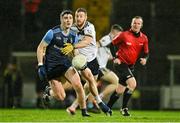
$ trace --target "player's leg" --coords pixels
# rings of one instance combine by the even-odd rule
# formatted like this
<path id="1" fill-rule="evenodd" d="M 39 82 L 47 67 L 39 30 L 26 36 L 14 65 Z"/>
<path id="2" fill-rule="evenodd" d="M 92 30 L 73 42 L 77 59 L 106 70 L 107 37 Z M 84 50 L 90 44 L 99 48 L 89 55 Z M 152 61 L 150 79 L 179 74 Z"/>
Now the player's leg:
<path id="1" fill-rule="evenodd" d="M 103 72 L 103 76 L 100 78 L 103 82 L 104 81 L 108 82 L 108 84 L 100 94 L 100 96 L 102 99 L 108 97 L 108 95 L 112 93 L 114 91 L 115 91 L 118 86 L 118 84 L 119 80 L 117 76 L 114 72 L 107 70 Z"/>
<path id="2" fill-rule="evenodd" d="M 126 86 L 130 83 L 131 83 L 132 80 L 135 80 L 132 72 L 127 64 L 121 63 L 123 64 L 114 64 L 114 67 L 119 78 L 119 85 L 117 90 L 116 88 L 116 91 L 111 95 L 110 100 L 108 103 L 108 106 L 111 107 L 112 107 L 113 104 L 118 100 L 119 96 L 120 93 L 124 92 L 123 98 L 123 102 L 122 111 L 123 116 L 129 116 L 128 110 L 127 108 L 127 104 L 132 94 L 132 90 L 131 92 L 132 89 L 129 89 L 129 86 Z M 133 84 L 130 85 L 133 86 Z"/>
<path id="3" fill-rule="evenodd" d="M 127 87 L 124 92 L 123 96 L 123 100 L 122 107 L 121 111 L 124 116 L 130 116 L 130 114 L 129 114 L 127 106 L 130 99 L 134 90 L 135 90 L 136 86 L 136 81 L 134 77 L 132 77 L 126 80 L 127 86 Z"/>
<path id="4" fill-rule="evenodd" d="M 109 115 L 112 115 L 112 112 L 109 107 L 105 104 L 104 105 L 104 101 L 103 103 L 102 101 L 98 93 L 98 92 L 95 79 L 94 78 L 93 74 L 92 74 L 90 69 L 88 68 L 87 68 L 81 72 L 82 74 L 88 82 L 89 90 L 91 93 L 95 98 L 99 106 L 102 110 L 103 112 Z"/>
<path id="5" fill-rule="evenodd" d="M 67 112 L 72 114 L 73 116 L 75 113 L 76 109 L 78 106 L 79 105 L 78 102 L 77 98 L 76 98 L 71 105 L 72 106 L 70 106 L 67 108 Z M 89 93 L 89 87 L 85 85 L 87 85 L 85 82 L 84 89 L 85 93 L 86 97 L 85 95 L 85 100 L 87 100 Z M 84 83 L 85 81 L 86 83 L 85 77 L 84 79 L 81 75 L 81 82 L 83 78 Z"/>
<path id="6" fill-rule="evenodd" d="M 126 86 L 124 86 L 120 84 L 119 84 L 115 91 L 114 91 L 110 97 L 110 98 L 107 104 L 109 108 L 111 108 L 112 110 L 112 108 L 115 103 L 119 98 L 122 93 L 123 93 L 126 88 Z"/>
<path id="7" fill-rule="evenodd" d="M 60 66 L 53 67 L 53 69 L 50 68 L 52 67 L 48 67 L 46 68 L 47 76 L 47 82 L 49 82 L 49 83 L 48 87 L 47 85 L 43 94 L 43 102 L 47 107 L 50 102 L 51 98 L 53 98 L 53 97 L 59 100 L 63 100 L 65 98 L 65 94 L 66 95 L 64 90 L 62 86 L 62 83 L 66 81 L 66 80 L 62 78 L 61 74 L 65 72 L 68 69 L 67 66 L 62 66 L 64 65 Z"/>
<path id="8" fill-rule="evenodd" d="M 64 89 L 60 81 L 58 80 L 51 80 L 50 83 L 51 90 L 50 91 L 50 95 L 54 97 L 58 100 L 59 100 L 63 101 L 66 96 Z"/>
<path id="9" fill-rule="evenodd" d="M 87 85 L 89 88 L 89 90 L 92 94 L 94 96 L 98 95 L 98 92 L 95 79 L 94 78 L 93 74 L 92 74 L 90 69 L 88 68 L 87 68 L 81 72 L 83 77 L 87 80 L 88 85 Z"/>
<path id="10" fill-rule="evenodd" d="M 82 116 L 89 116 L 88 112 L 87 114 L 85 99 L 85 95 L 82 84 L 81 84 L 79 75 L 77 71 L 73 68 L 71 68 L 73 67 L 69 68 L 67 72 L 66 71 L 65 76 L 67 79 L 72 85 L 75 91 L 77 96 L 77 100 L 81 110 L 82 110 Z"/>
<path id="11" fill-rule="evenodd" d="M 64 90 L 72 90 L 73 89 L 72 84 L 70 84 L 67 80 L 63 85 Z"/>
<path id="12" fill-rule="evenodd" d="M 87 100 L 87 108 L 89 112 L 96 113 L 101 113 L 101 111 L 99 105 L 98 106 L 97 102 L 92 94 L 90 93 Z"/>
<path id="13" fill-rule="evenodd" d="M 61 84 L 58 80 L 53 80 L 49 81 L 49 86 L 46 86 L 45 90 L 43 94 L 42 102 L 44 106 L 44 108 L 49 108 L 50 104 L 50 100 L 53 98 L 56 98 L 58 100 L 64 100 L 65 96 L 66 96 L 65 93 L 65 92 Z"/>

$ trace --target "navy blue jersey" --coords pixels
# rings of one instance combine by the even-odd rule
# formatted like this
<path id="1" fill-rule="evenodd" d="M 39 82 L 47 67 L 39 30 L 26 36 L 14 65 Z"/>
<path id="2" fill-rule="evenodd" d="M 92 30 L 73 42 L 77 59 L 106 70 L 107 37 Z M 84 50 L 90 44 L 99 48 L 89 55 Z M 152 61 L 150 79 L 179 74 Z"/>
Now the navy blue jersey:
<path id="1" fill-rule="evenodd" d="M 71 43 L 73 44 L 78 42 L 76 34 L 72 31 L 67 35 L 63 34 L 62 29 L 61 31 L 60 26 L 57 26 L 49 30 L 43 38 L 42 40 L 46 42 L 48 45 L 46 49 L 45 58 L 45 65 L 47 69 L 47 71 L 51 71 L 54 68 L 60 65 L 67 66 L 71 66 L 71 62 L 67 55 L 65 55 L 59 50 L 62 48 L 63 48 L 65 43 Z"/>

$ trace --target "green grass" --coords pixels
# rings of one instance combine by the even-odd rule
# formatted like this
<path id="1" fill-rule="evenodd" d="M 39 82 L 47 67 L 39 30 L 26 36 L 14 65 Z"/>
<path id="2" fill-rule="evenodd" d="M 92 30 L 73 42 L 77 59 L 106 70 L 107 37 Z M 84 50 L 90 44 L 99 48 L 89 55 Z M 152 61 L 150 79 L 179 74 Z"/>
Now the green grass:
<path id="1" fill-rule="evenodd" d="M 133 111 L 132 109 L 131 114 L 133 116 L 129 117 L 125 117 L 121 116 L 119 111 L 118 110 L 114 110 L 113 112 L 113 116 L 109 117 L 102 113 L 100 114 L 96 114 L 90 113 L 91 115 L 91 117 L 82 117 L 79 110 L 77 111 L 76 115 L 72 116 L 66 113 L 65 109 L 63 110 L 51 110 L 53 109 L 48 110 L 28 109 L 0 109 L 0 122 L 180 122 L 180 111 Z"/>

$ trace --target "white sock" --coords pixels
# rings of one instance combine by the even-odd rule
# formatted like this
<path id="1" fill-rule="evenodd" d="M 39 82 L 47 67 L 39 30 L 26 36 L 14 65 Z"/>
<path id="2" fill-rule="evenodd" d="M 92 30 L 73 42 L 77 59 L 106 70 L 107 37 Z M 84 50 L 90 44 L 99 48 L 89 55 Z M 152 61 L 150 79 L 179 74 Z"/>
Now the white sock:
<path id="1" fill-rule="evenodd" d="M 104 97 L 104 94 L 102 93 L 100 94 L 99 95 L 101 99 Z"/>
<path id="2" fill-rule="evenodd" d="M 79 105 L 77 100 L 75 100 L 71 106 L 71 108 L 72 106 L 75 110 L 78 106 Z"/>
<path id="3" fill-rule="evenodd" d="M 102 102 L 102 101 L 99 95 L 95 97 L 96 100 L 98 104 Z"/>

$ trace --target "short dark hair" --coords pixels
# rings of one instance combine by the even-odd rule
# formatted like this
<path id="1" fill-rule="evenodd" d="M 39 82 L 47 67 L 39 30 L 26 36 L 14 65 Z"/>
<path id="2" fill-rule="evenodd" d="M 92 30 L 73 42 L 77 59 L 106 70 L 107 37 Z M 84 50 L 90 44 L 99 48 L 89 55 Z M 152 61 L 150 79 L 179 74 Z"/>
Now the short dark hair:
<path id="1" fill-rule="evenodd" d="M 63 10 L 60 15 L 60 17 L 62 17 L 66 14 L 70 14 L 73 15 L 73 12 L 70 10 Z"/>
<path id="2" fill-rule="evenodd" d="M 120 25 L 116 24 L 114 24 L 111 26 L 111 30 L 116 29 L 114 30 L 123 31 L 123 29 Z"/>
<path id="3" fill-rule="evenodd" d="M 85 12 L 83 13 L 87 14 L 87 10 L 84 8 L 79 8 L 75 11 L 78 12 Z"/>

